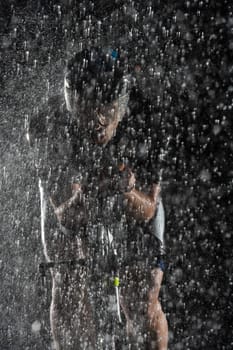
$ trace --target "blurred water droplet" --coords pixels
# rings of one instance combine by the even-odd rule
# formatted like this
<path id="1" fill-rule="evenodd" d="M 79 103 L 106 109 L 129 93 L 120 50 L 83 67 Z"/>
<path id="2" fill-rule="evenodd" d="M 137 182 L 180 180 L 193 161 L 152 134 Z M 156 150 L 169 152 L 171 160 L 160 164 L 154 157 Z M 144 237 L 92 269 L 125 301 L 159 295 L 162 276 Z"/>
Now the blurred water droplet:
<path id="1" fill-rule="evenodd" d="M 203 169 L 200 173 L 199 175 L 200 179 L 204 182 L 206 182 L 210 181 L 211 177 L 211 174 L 209 170 L 207 169 Z"/>
<path id="2" fill-rule="evenodd" d="M 212 130 L 214 135 L 216 136 L 217 135 L 221 132 L 221 128 L 222 129 L 220 125 L 214 125 L 213 130 Z"/>
<path id="3" fill-rule="evenodd" d="M 33 322 L 31 328 L 33 333 L 39 333 L 41 329 L 41 323 L 37 320 Z"/>
<path id="4" fill-rule="evenodd" d="M 29 59 L 29 51 L 26 51 L 25 54 L 25 59 L 27 63 Z"/>

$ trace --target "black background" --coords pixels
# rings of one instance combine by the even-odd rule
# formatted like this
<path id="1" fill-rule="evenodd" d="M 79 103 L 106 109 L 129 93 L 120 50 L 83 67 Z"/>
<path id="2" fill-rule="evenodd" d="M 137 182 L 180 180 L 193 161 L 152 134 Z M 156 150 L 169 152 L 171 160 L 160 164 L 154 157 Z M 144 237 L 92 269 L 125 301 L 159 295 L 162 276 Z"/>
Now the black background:
<path id="1" fill-rule="evenodd" d="M 232 290 L 232 186 L 233 166 L 232 112 L 233 68 L 232 64 L 233 36 L 233 14 L 226 1 L 152 1 L 154 13 L 148 27 L 154 27 L 157 38 L 157 45 L 152 57 L 146 54 L 146 49 L 150 44 L 146 37 L 140 36 L 141 44 L 134 37 L 130 46 L 140 45 L 139 56 L 144 54 L 146 60 L 156 60 L 161 73 L 156 84 L 156 94 L 161 97 L 158 106 L 163 114 L 166 133 L 172 136 L 168 157 L 164 163 L 164 176 L 163 193 L 167 219 L 167 243 L 170 260 L 161 294 L 161 298 L 169 323 L 170 349 L 232 349 L 233 345 L 231 320 L 232 306 L 231 294 Z M 1 314 L 0 323 L 0 349 L 5 350 L 32 349 L 43 350 L 51 348 L 48 314 L 50 299 L 50 279 L 42 289 L 38 271 L 38 264 L 42 259 L 42 249 L 40 239 L 40 219 L 38 187 L 36 173 L 33 166 L 33 155 L 26 142 L 27 121 L 38 106 L 46 102 L 49 96 L 62 93 L 62 78 L 66 58 L 74 51 L 81 37 L 77 35 L 76 23 L 82 23 L 92 16 L 101 20 L 125 2 L 96 1 L 91 8 L 77 1 L 37 1 L 33 0 L 13 1 L 0 0 L 0 94 L 0 190 L 1 221 L 0 230 L 0 270 L 1 276 L 0 299 Z M 136 2 L 140 15 L 138 23 L 151 5 L 148 0 L 147 4 Z M 35 331 L 35 324 L 40 324 L 40 331 Z M 82 31 L 82 40 L 88 40 Z M 100 43 L 106 41 L 100 37 Z"/>

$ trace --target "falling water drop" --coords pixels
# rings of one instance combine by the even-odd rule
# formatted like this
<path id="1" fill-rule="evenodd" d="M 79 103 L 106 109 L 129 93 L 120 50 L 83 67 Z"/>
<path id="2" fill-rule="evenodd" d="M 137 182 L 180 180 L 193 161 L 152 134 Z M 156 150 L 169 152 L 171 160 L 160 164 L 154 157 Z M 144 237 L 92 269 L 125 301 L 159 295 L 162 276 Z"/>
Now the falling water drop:
<path id="1" fill-rule="evenodd" d="M 29 59 L 29 52 L 28 49 L 25 53 L 25 59 L 27 63 Z"/>

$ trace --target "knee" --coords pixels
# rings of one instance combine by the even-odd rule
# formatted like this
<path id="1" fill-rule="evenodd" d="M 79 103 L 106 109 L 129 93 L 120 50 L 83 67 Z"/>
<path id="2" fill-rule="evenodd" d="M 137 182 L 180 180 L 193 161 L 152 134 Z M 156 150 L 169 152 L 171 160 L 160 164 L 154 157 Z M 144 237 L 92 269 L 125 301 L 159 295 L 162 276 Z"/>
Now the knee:
<path id="1" fill-rule="evenodd" d="M 147 311 L 147 317 L 150 325 L 155 325 L 163 312 L 161 305 L 158 299 L 151 301 L 149 301 Z"/>
<path id="2" fill-rule="evenodd" d="M 147 317 L 150 325 L 154 328 L 159 320 L 160 320 L 164 313 L 163 312 L 161 304 L 159 300 L 159 294 L 161 285 L 161 281 L 155 279 L 153 284 L 149 291 L 148 296 L 147 313 Z"/>

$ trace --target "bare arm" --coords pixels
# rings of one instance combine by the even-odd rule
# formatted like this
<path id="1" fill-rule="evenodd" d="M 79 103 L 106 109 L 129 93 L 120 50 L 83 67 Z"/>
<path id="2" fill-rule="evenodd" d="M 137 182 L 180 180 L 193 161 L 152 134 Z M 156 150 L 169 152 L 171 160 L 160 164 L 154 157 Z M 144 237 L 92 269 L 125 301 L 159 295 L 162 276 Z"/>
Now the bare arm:
<path id="1" fill-rule="evenodd" d="M 158 196 L 160 192 L 160 186 L 155 184 L 154 184 L 151 189 L 151 190 L 148 194 L 144 192 L 138 190 L 134 188 L 131 191 L 123 193 L 126 200 L 126 209 L 130 215 L 131 215 L 137 220 L 149 221 L 155 214 L 156 209 Z"/>
<path id="2" fill-rule="evenodd" d="M 157 206 L 157 202 L 160 191 L 160 186 L 157 184 L 153 184 L 149 192 L 147 193 L 143 191 L 139 190 L 135 188 L 136 180 L 134 173 L 128 168 L 123 165 L 120 170 L 121 176 L 118 187 L 120 191 L 124 194 L 126 206 L 126 210 L 130 216 L 137 220 L 142 221 L 147 221 L 151 219 L 155 214 Z"/>
<path id="3" fill-rule="evenodd" d="M 54 209 L 54 212 L 59 222 L 65 227 L 69 229 L 74 229 L 85 223 L 87 219 L 83 201 L 83 193 L 80 185 L 78 184 L 72 184 L 72 196 L 66 201 L 58 206 L 57 207 L 50 196 L 50 201 Z"/>

